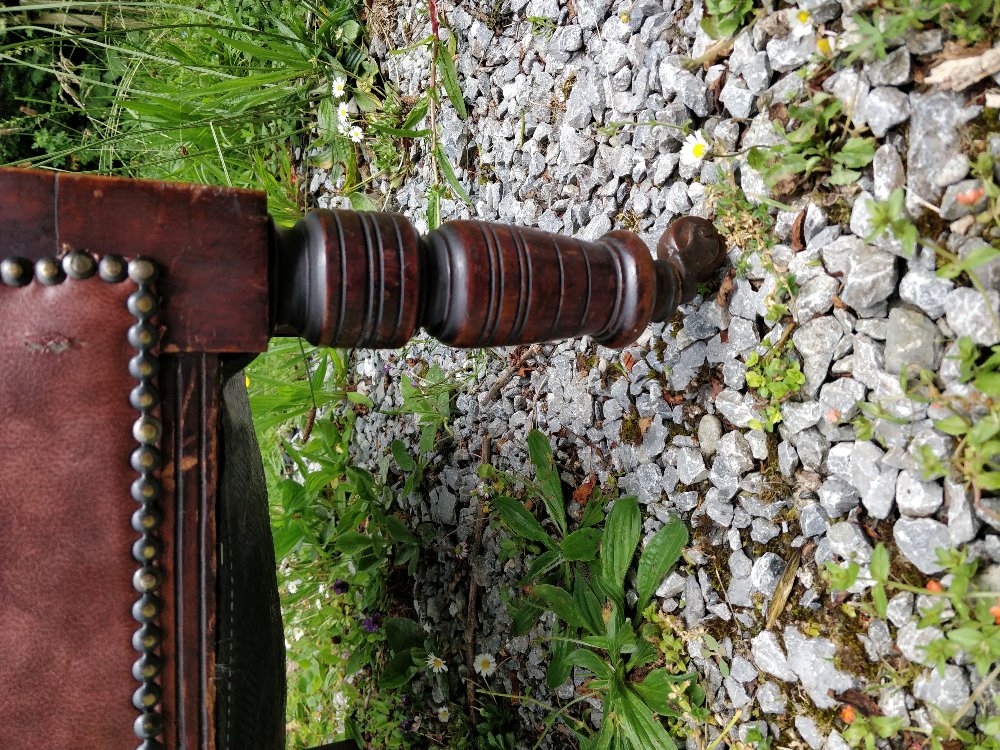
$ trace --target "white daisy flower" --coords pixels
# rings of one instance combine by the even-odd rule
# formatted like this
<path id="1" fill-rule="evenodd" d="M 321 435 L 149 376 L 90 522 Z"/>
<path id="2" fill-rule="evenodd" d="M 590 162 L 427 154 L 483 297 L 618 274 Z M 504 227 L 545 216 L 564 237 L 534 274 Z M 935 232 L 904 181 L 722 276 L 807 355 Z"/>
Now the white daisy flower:
<path id="1" fill-rule="evenodd" d="M 811 15 L 809 11 L 804 9 L 793 10 L 789 15 L 790 28 L 790 32 L 793 38 L 800 39 L 809 35 L 813 30 L 813 24 Z"/>
<path id="2" fill-rule="evenodd" d="M 711 146 L 705 138 L 701 130 L 691 133 L 685 138 L 680 155 L 680 160 L 682 164 L 693 166 L 700 164 L 711 152 Z"/>
<path id="3" fill-rule="evenodd" d="M 331 88 L 333 97 L 337 99 L 344 97 L 346 94 L 346 80 L 342 77 L 338 77 L 332 80 Z"/>
<path id="4" fill-rule="evenodd" d="M 448 667 L 442 659 L 433 653 L 429 653 L 426 662 L 426 666 L 436 674 L 448 671 Z"/>
<path id="5" fill-rule="evenodd" d="M 298 588 L 300 581 L 298 580 L 292 580 L 287 583 L 287 589 L 290 594 L 294 594 L 297 593 Z"/>
<path id="6" fill-rule="evenodd" d="M 450 716 L 450 711 L 448 707 L 442 706 L 437 709 L 437 717 L 440 722 L 445 723 L 449 722 Z"/>
<path id="7" fill-rule="evenodd" d="M 355 125 L 348 131 L 348 135 L 353 143 L 360 143 L 363 138 L 363 134 L 362 130 L 359 126 Z"/>
<path id="8" fill-rule="evenodd" d="M 292 632 L 293 636 L 296 641 L 301 639 L 304 635 L 303 629 L 299 627 L 295 627 Z"/>
<path id="9" fill-rule="evenodd" d="M 495 672 L 497 664 L 494 656 L 490 654 L 480 654 L 475 657 L 474 668 L 475 672 L 485 677 L 491 676 Z"/>
<path id="10" fill-rule="evenodd" d="M 337 112 L 338 119 L 343 127 L 348 121 L 349 119 L 349 106 L 347 102 L 342 102 L 338 105 Z"/>

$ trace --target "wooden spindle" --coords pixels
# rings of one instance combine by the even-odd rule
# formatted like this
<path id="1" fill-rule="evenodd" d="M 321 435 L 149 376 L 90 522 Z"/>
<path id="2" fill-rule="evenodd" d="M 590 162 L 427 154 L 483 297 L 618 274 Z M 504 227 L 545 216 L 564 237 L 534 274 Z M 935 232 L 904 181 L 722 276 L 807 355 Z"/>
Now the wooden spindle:
<path id="1" fill-rule="evenodd" d="M 504 346 L 589 335 L 610 348 L 632 343 L 650 322 L 666 320 L 680 304 L 689 300 L 725 259 L 724 241 L 708 220 L 687 216 L 672 222 L 658 244 L 658 260 L 654 260 L 643 242 L 633 233 L 615 230 L 592 243 L 531 229 L 471 220 L 449 222 L 421 239 L 406 218 L 395 214 L 321 210 L 314 212 L 290 230 L 276 231 L 272 265 L 272 317 L 274 334 L 302 336 L 314 344 L 344 347 L 400 347 L 421 327 L 447 345 L 459 347 Z"/>

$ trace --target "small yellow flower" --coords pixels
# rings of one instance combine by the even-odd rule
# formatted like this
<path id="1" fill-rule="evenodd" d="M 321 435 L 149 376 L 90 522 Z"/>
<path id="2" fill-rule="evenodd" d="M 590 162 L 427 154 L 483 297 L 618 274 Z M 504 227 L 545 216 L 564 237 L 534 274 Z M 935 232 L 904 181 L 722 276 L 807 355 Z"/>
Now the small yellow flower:
<path id="1" fill-rule="evenodd" d="M 248 375 L 245 375 L 245 384 L 248 389 L 250 386 L 250 379 Z"/>

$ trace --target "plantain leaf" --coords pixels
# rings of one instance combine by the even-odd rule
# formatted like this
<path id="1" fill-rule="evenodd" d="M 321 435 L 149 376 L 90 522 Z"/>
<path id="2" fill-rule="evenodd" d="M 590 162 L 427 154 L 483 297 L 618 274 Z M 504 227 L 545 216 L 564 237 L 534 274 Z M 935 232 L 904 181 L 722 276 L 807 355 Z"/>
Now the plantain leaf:
<path id="1" fill-rule="evenodd" d="M 641 613 L 663 578 L 680 557 L 681 551 L 688 541 L 688 532 L 686 526 L 675 516 L 657 532 L 643 550 L 639 560 L 636 580 L 638 599 L 636 608 Z"/>
<path id="2" fill-rule="evenodd" d="M 553 541 L 533 515 L 519 501 L 507 496 L 500 496 L 494 499 L 494 505 L 509 528 L 521 538 L 540 542 L 551 548 L 555 546 Z"/>
<path id="3" fill-rule="evenodd" d="M 527 440 L 529 455 L 536 472 L 536 481 L 542 495 L 542 499 L 551 518 L 564 537 L 567 532 L 567 524 L 561 483 L 557 472 L 548 438 L 538 430 L 532 429 L 529 434 Z"/>
<path id="4" fill-rule="evenodd" d="M 531 592 L 537 597 L 564 622 L 574 627 L 587 628 L 586 622 L 571 594 L 563 588 L 547 584 L 538 584 L 530 588 Z"/>
<path id="5" fill-rule="evenodd" d="M 597 555 L 602 533 L 599 529 L 591 528 L 581 528 L 568 535 L 562 542 L 561 546 L 565 559 L 569 561 L 589 561 L 594 559 Z"/>
<path id="6" fill-rule="evenodd" d="M 625 578 L 632 561 L 641 533 L 641 517 L 636 497 L 629 496 L 617 500 L 606 520 L 601 553 L 601 564 L 604 581 L 616 592 L 616 601 L 623 596 Z"/>

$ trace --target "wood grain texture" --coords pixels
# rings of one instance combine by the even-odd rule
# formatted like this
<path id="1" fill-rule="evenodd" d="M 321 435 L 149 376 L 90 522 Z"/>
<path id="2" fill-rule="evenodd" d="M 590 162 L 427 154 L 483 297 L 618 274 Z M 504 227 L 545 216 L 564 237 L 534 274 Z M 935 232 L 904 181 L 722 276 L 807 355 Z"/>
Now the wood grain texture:
<path id="1" fill-rule="evenodd" d="M 216 507 L 218 484 L 220 366 L 218 357 L 210 354 L 186 354 L 161 357 L 160 382 L 164 431 L 162 444 L 163 464 L 162 472 L 164 517 L 162 525 L 164 583 L 160 593 L 166 605 L 163 620 L 163 669 L 161 683 L 163 689 L 164 745 L 171 750 L 215 750 L 215 661 L 217 632 L 216 603 L 217 588 Z"/>
<path id="2" fill-rule="evenodd" d="M 666 320 L 678 305 L 693 298 L 699 284 L 707 280 L 725 259 L 724 241 L 708 220 L 686 216 L 674 222 L 660 241 L 659 259 L 654 261 L 644 243 L 632 232 L 614 231 L 592 243 L 535 230 L 473 220 L 449 222 L 421 239 L 403 216 L 317 210 L 291 230 L 276 233 L 272 281 L 275 334 L 300 335 L 315 344 L 349 347 L 399 347 L 421 326 L 445 344 L 458 347 L 508 346 L 588 335 L 607 347 L 621 347 L 635 341 L 649 322 Z"/>

